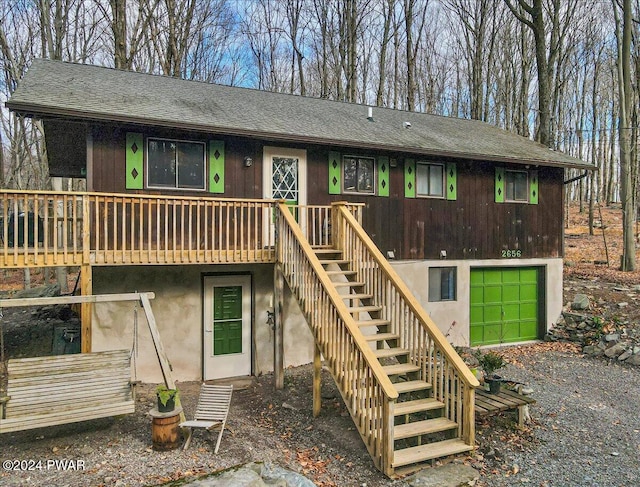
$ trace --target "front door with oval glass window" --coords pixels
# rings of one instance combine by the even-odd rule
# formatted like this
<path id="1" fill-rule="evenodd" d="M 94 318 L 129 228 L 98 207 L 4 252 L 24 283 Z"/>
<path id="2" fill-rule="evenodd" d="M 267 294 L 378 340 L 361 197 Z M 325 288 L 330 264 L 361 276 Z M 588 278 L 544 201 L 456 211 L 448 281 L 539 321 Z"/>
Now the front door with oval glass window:
<path id="1" fill-rule="evenodd" d="M 213 276 L 204 278 L 204 380 L 249 375 L 251 374 L 251 280 L 250 276 Z"/>

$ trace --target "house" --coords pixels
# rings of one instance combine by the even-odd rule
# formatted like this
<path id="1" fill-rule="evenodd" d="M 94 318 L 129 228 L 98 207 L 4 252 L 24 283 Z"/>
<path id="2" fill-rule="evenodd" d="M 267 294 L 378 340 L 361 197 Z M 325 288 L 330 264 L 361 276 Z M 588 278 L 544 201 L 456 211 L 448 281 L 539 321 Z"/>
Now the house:
<path id="1" fill-rule="evenodd" d="M 81 265 L 83 294 L 153 291 L 158 326 L 177 380 L 194 380 L 257 374 L 325 358 L 376 465 L 389 475 L 399 467 L 473 447 L 473 387 L 477 383 L 449 345 L 483 345 L 539 339 L 561 313 L 562 300 L 563 208 L 565 168 L 592 169 L 591 165 L 482 122 L 380 108 L 39 59 L 33 63 L 7 104 L 10 110 L 43 121 L 51 176 L 86 178 L 87 193 L 74 194 L 3 191 L 3 220 L 26 206 L 46 222 L 31 244 L 1 244 L 0 267 Z M 132 306 L 114 304 L 88 307 L 83 317 L 83 352 L 130 347 L 134 339 Z M 151 341 L 140 330 L 137 378 L 147 381 L 160 381 Z M 454 433 L 436 450 L 426 453 L 419 437 L 450 430 Z M 416 426 L 409 418 L 411 413 L 442 409 L 441 423 Z M 425 398 L 397 403 L 397 397 L 427 388 L 436 392 Z M 27 230 L 29 221 L 14 219 Z"/>

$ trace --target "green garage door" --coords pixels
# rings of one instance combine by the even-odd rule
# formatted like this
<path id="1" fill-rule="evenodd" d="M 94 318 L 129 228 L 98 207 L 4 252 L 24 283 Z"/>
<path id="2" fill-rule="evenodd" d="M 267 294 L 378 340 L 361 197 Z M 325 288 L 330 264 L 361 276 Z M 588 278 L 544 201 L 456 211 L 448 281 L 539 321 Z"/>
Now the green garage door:
<path id="1" fill-rule="evenodd" d="M 537 339 L 538 337 L 538 268 L 501 268 L 499 269 L 472 269 L 471 273 L 470 310 L 470 346 L 486 345 Z"/>

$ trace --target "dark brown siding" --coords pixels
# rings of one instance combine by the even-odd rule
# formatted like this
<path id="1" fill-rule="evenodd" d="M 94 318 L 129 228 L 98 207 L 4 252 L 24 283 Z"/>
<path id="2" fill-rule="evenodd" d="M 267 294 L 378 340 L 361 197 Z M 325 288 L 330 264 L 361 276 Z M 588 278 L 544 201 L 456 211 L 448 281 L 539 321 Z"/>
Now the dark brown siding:
<path id="1" fill-rule="evenodd" d="M 447 259 L 503 259 L 502 250 L 521 250 L 521 258 L 561 257 L 562 253 L 563 170 L 555 168 L 539 168 L 539 201 L 537 205 L 494 202 L 494 165 L 486 162 L 457 161 L 457 201 L 431 198 L 404 198 L 403 154 L 386 154 L 397 159 L 399 166 L 390 170 L 390 196 L 328 195 L 328 149 L 323 147 L 307 147 L 308 187 L 308 204 L 325 205 L 335 201 L 361 202 L 366 204 L 362 223 L 382 251 L 393 250 L 397 259 L 440 259 L 440 251 L 446 251 Z M 126 129 L 107 125 L 93 128 L 93 187 L 95 191 L 114 192 L 125 192 L 125 139 L 127 130 L 143 132 L 147 135 L 205 141 L 222 137 L 159 130 L 145 132 L 139 128 Z M 225 194 L 216 196 L 243 198 L 262 198 L 262 145 L 284 145 L 239 138 L 225 138 Z M 374 154 L 349 149 L 340 152 L 370 156 Z M 242 160 L 247 156 L 252 157 L 254 165 L 245 168 Z M 183 194 L 194 196 L 193 192 L 170 191 L 175 195 Z"/>
<path id="2" fill-rule="evenodd" d="M 539 168 L 539 203 L 535 205 L 516 203 L 494 203 L 494 165 L 489 163 L 457 161 L 457 201 L 431 198 L 404 198 L 404 175 L 402 158 L 398 158 L 398 167 L 391 169 L 390 197 L 350 195 L 328 195 L 328 152 L 320 150 L 309 152 L 309 193 L 309 204 L 327 204 L 334 200 L 366 203 L 363 221 L 364 226 L 382 251 L 393 250 L 398 259 L 439 259 L 441 250 L 446 251 L 447 259 L 503 259 L 503 250 L 520 250 L 523 258 L 560 257 L 562 253 L 563 169 Z"/>
<path id="3" fill-rule="evenodd" d="M 135 127 L 126 129 L 108 125 L 93 126 L 93 190 L 100 192 L 114 192 L 118 193 L 133 192 L 126 189 L 125 158 L 126 132 L 133 132 L 142 133 L 146 136 L 180 139 L 207 142 L 211 140 L 219 140 L 224 138 L 217 136 L 208 137 L 198 133 L 189 133 L 166 130 L 158 130 L 150 131 Z M 256 141 L 240 139 L 226 139 L 225 144 L 225 193 L 216 196 L 240 198 L 262 198 L 262 144 Z M 166 192 L 174 196 L 183 195 L 193 196 L 200 194 L 211 196 L 208 192 L 178 191 Z M 252 157 L 254 164 L 250 167 L 245 167 L 243 161 L 246 156 Z M 146 190 L 144 191 L 132 191 L 153 194 L 161 193 L 157 190 Z"/>

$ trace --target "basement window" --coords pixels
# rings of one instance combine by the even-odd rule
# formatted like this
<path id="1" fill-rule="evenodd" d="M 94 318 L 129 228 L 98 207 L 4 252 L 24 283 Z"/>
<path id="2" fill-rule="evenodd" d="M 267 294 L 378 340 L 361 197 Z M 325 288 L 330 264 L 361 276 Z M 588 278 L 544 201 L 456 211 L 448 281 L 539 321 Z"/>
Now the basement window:
<path id="1" fill-rule="evenodd" d="M 457 281 L 456 276 L 456 267 L 431 267 L 429 270 L 429 291 L 428 289 L 429 294 L 428 298 L 430 302 L 451 301 L 456 301 L 456 285 Z"/>
<path id="2" fill-rule="evenodd" d="M 166 188 L 192 190 L 205 190 L 205 144 L 201 142 L 182 141 L 166 139 L 148 138 L 147 143 L 147 160 L 148 188 Z"/>

